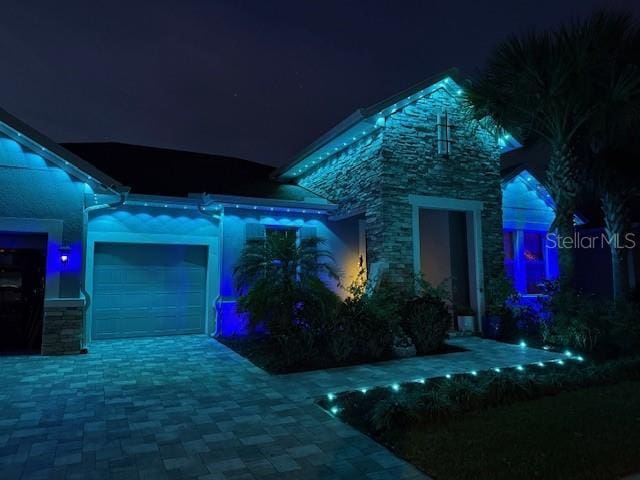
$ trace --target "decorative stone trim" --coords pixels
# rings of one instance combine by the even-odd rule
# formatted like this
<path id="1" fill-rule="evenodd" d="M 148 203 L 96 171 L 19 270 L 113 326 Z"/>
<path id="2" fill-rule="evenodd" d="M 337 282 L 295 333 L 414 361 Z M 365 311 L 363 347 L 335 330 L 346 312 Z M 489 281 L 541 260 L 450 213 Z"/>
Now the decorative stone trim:
<path id="1" fill-rule="evenodd" d="M 50 355 L 79 354 L 82 347 L 82 331 L 84 320 L 84 299 L 45 299 L 43 326 L 42 355 Z"/>

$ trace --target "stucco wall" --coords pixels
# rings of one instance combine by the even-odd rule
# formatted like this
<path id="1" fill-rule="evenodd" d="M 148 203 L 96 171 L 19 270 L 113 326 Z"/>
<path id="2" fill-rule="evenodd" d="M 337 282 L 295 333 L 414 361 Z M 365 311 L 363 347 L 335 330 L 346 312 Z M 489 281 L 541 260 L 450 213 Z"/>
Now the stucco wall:
<path id="1" fill-rule="evenodd" d="M 3 221 L 0 228 L 10 231 L 16 228 L 26 231 L 39 225 L 51 225 L 51 222 L 34 222 L 39 219 L 58 221 L 62 229 L 60 242 L 50 237 L 49 242 L 47 265 L 47 296 L 53 298 L 58 296 L 63 297 L 77 298 L 80 293 L 81 266 L 82 252 L 83 194 L 88 187 L 82 182 L 74 180 L 60 168 L 50 165 L 39 155 L 32 152 L 6 136 L 0 134 L 0 217 Z M 59 261 L 58 248 L 62 245 L 72 248 L 68 264 L 62 265 Z M 49 278 L 59 274 L 59 291 L 52 291 Z"/>
<path id="2" fill-rule="evenodd" d="M 446 90 L 441 88 L 385 118 L 385 126 L 367 138 L 299 178 L 299 184 L 328 198 L 339 205 L 342 212 L 366 207 L 368 262 L 388 262 L 392 279 L 403 282 L 413 278 L 414 270 L 412 230 L 412 207 L 408 199 L 409 194 L 451 198 L 483 202 L 482 219 L 482 234 L 484 271 L 489 277 L 502 273 L 502 227 L 499 146 L 491 134 L 466 120 L 459 99 Z M 448 114 L 452 128 L 453 142 L 449 156 L 437 154 L 437 116 L 445 110 Z"/>
<path id="3" fill-rule="evenodd" d="M 111 243 L 195 245 L 206 246 L 208 250 L 206 302 L 207 308 L 205 320 L 207 333 L 214 331 L 216 318 L 215 301 L 219 292 L 220 279 L 219 275 L 220 259 L 220 220 L 218 215 L 213 212 L 201 213 L 193 208 L 164 208 L 161 204 L 145 206 L 123 205 L 115 209 L 111 208 L 97 210 L 90 213 L 87 237 L 87 272 L 86 287 L 91 299 L 93 292 L 93 277 L 95 244 L 100 242 Z M 92 312 L 90 307 L 87 313 L 87 336 L 92 329 Z"/>

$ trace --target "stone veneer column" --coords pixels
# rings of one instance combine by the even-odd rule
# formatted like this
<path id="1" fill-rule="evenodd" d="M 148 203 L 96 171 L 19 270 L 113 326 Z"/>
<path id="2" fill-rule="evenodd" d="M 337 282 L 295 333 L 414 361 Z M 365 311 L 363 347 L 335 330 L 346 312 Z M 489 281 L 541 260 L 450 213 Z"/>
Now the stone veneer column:
<path id="1" fill-rule="evenodd" d="M 45 299 L 43 326 L 43 336 L 41 353 L 44 355 L 53 355 L 76 354 L 80 353 L 82 346 L 82 332 L 84 321 L 84 299 Z"/>

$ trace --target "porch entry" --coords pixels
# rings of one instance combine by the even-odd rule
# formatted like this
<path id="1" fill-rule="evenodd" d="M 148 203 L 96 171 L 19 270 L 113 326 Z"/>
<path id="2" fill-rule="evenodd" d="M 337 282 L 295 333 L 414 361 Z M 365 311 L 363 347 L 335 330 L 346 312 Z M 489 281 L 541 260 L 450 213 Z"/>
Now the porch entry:
<path id="1" fill-rule="evenodd" d="M 451 295 L 453 309 L 473 309 L 476 314 L 476 330 L 481 328 L 477 319 L 481 317 L 483 306 L 481 250 L 480 241 L 480 202 L 471 202 L 452 199 L 435 199 L 431 197 L 418 197 L 420 201 L 414 203 L 414 270 L 432 285 L 437 286 L 444 283 Z"/>

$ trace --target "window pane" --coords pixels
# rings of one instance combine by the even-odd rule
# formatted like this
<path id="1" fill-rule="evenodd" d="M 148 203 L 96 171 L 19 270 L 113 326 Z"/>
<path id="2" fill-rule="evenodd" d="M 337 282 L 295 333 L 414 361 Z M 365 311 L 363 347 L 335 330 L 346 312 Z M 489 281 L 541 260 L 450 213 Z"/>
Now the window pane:
<path id="1" fill-rule="evenodd" d="M 524 237 L 523 255 L 526 283 L 526 293 L 531 294 L 535 294 L 542 293 L 541 284 L 546 279 L 543 248 L 544 232 L 524 231 Z"/>
<path id="2" fill-rule="evenodd" d="M 282 238 L 293 239 L 295 240 L 297 236 L 297 229 L 287 228 L 280 228 L 266 227 L 266 236 L 270 238 L 274 236 L 277 236 Z"/>
<path id="3" fill-rule="evenodd" d="M 543 261 L 543 251 L 542 247 L 543 233 L 539 232 L 530 232 L 524 231 L 524 258 L 526 262 L 534 261 Z"/>
<path id="4" fill-rule="evenodd" d="M 505 261 L 514 261 L 514 242 L 515 236 L 513 231 L 503 231 L 503 241 L 504 255 Z"/>
<path id="5" fill-rule="evenodd" d="M 535 294 L 542 293 L 541 285 L 545 279 L 545 273 L 544 264 L 541 262 L 529 262 L 525 264 L 526 274 L 526 293 L 531 294 Z"/>

